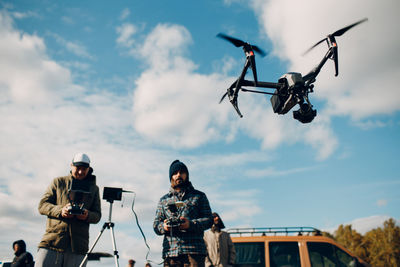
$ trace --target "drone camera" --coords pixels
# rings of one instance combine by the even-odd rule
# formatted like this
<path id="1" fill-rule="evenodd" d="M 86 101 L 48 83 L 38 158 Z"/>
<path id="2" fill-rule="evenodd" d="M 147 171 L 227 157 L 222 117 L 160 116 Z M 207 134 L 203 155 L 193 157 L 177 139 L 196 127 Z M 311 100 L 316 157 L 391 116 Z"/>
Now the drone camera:
<path id="1" fill-rule="evenodd" d="M 293 118 L 303 123 L 310 123 L 316 117 L 317 113 L 317 111 L 313 109 L 312 110 L 312 106 L 306 103 L 302 103 L 300 106 L 300 109 L 296 111 L 293 111 Z"/>
<path id="2" fill-rule="evenodd" d="M 283 85 L 280 88 L 276 89 L 270 100 L 271 102 L 274 113 L 285 114 L 299 102 L 298 97 L 294 96 L 300 93 L 304 88 L 304 81 L 302 76 L 300 73 L 290 72 L 285 74 L 280 78 L 278 82 Z"/>

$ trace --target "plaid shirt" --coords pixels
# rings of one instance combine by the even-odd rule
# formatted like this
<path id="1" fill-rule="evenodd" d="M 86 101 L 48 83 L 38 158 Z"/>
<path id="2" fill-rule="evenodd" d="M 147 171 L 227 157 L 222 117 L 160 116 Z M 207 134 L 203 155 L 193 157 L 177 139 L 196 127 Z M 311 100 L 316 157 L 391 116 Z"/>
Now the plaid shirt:
<path id="1" fill-rule="evenodd" d="M 211 210 L 208 199 L 204 193 L 194 189 L 189 181 L 189 185 L 185 190 L 178 192 L 171 188 L 169 193 L 163 196 L 159 201 L 153 226 L 155 233 L 159 235 L 164 235 L 163 246 L 163 258 L 170 257 L 176 257 L 183 254 L 197 254 L 206 255 L 206 249 L 203 237 L 204 231 L 208 229 L 212 226 L 213 220 Z M 178 216 L 187 218 L 190 223 L 189 229 L 183 230 L 173 229 L 172 234 L 163 228 L 164 220 L 171 217 L 172 213 L 167 207 L 168 204 L 177 202 L 175 201 L 183 201 L 185 206 L 178 208 Z"/>

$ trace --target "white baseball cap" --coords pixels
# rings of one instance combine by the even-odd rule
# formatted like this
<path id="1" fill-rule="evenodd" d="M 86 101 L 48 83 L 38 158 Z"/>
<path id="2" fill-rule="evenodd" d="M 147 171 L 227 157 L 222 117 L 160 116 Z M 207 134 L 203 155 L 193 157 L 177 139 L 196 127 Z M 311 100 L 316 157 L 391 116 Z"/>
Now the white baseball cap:
<path id="1" fill-rule="evenodd" d="M 88 155 L 87 155 L 83 153 L 79 153 L 75 155 L 72 160 L 72 165 L 75 166 L 80 166 L 89 167 L 90 163 L 90 159 L 89 159 Z"/>

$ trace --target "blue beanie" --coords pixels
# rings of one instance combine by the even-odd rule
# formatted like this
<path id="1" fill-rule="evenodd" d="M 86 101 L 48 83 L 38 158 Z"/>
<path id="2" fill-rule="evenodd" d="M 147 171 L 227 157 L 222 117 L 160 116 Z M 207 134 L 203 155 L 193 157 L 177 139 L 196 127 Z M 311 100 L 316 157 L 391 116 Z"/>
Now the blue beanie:
<path id="1" fill-rule="evenodd" d="M 171 180 L 173 174 L 177 173 L 179 171 L 187 173 L 187 178 L 189 178 L 189 174 L 187 166 L 182 162 L 178 160 L 176 160 L 172 162 L 169 169 L 169 179 Z"/>

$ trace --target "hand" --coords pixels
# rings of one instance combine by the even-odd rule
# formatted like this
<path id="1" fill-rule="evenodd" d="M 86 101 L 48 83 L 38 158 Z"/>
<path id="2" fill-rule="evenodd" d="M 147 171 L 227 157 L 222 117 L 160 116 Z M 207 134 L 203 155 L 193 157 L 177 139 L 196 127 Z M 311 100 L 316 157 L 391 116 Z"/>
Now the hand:
<path id="1" fill-rule="evenodd" d="M 168 232 L 168 230 L 169 232 L 171 228 L 167 225 L 168 220 L 166 218 L 163 223 L 163 229 Z"/>
<path id="2" fill-rule="evenodd" d="M 83 214 L 77 215 L 76 216 L 77 219 L 85 221 L 88 217 L 88 211 L 87 209 L 83 209 Z"/>
<path id="3" fill-rule="evenodd" d="M 61 212 L 61 216 L 64 218 L 71 218 L 74 216 L 69 213 L 69 208 L 70 210 L 71 204 L 69 203 L 63 207 Z"/>
<path id="4" fill-rule="evenodd" d="M 180 231 L 181 230 L 185 230 L 189 228 L 190 226 L 190 221 L 188 219 L 184 217 L 180 217 L 180 220 L 183 221 L 179 226 Z"/>

